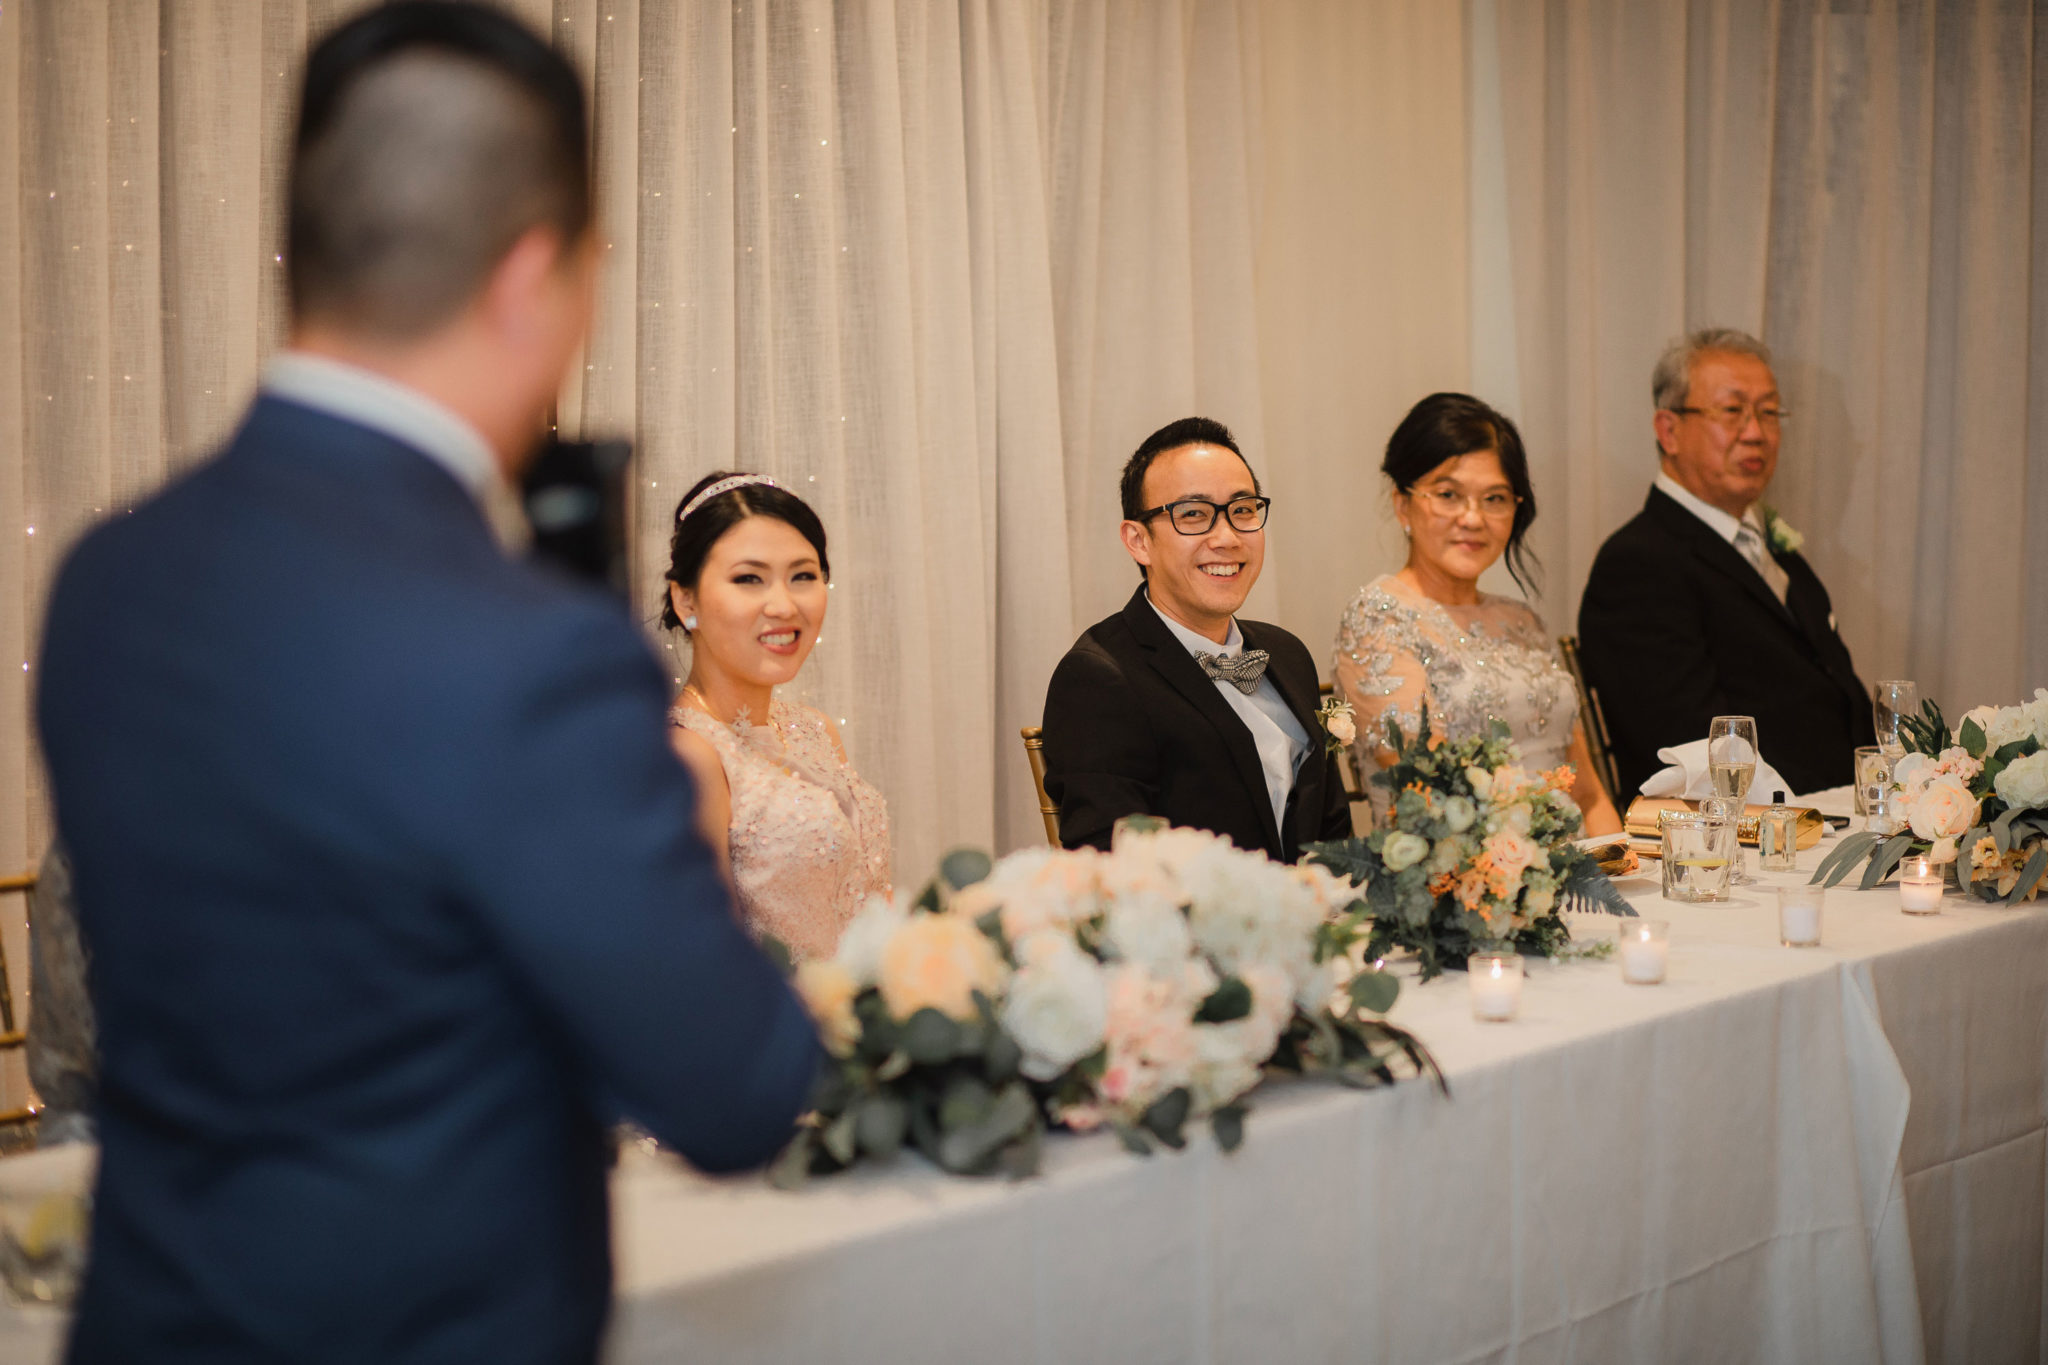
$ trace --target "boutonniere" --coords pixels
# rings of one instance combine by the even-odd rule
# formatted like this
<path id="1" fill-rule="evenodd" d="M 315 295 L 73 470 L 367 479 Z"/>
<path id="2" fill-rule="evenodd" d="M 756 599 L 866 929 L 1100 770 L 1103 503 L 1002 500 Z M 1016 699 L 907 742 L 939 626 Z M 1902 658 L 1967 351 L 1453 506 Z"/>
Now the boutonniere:
<path id="1" fill-rule="evenodd" d="M 1355 741 L 1356 733 L 1353 706 L 1348 702 L 1333 695 L 1323 703 L 1316 715 L 1325 735 L 1325 748 L 1331 752 L 1342 752 Z"/>
<path id="2" fill-rule="evenodd" d="M 1804 542 L 1803 535 L 1780 517 L 1773 508 L 1767 506 L 1762 509 L 1762 517 L 1765 525 L 1767 541 L 1776 554 L 1797 554 Z"/>

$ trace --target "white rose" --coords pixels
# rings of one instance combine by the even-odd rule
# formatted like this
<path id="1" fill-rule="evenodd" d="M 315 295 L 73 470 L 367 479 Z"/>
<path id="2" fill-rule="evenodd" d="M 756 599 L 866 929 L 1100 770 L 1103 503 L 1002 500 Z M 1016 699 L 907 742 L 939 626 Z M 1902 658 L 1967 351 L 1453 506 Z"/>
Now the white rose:
<path id="1" fill-rule="evenodd" d="M 1348 746 L 1354 742 L 1356 737 L 1356 728 L 1351 714 L 1348 709 L 1331 713 L 1326 722 L 1328 732 L 1337 743 Z"/>
<path id="2" fill-rule="evenodd" d="M 1994 790 L 2009 806 L 2022 809 L 2048 807 L 2048 749 L 2035 754 L 2014 760 L 1994 778 Z"/>
<path id="3" fill-rule="evenodd" d="M 2023 704 L 2021 708 L 2030 719 L 2032 735 L 2044 746 L 2048 746 L 2048 688 L 2037 688 L 2034 700 Z"/>
<path id="4" fill-rule="evenodd" d="M 1196 1048 L 1194 1063 L 1189 1076 L 1191 1095 L 1197 1113 L 1207 1113 L 1230 1102 L 1258 1085 L 1260 1068 L 1272 1048 L 1257 1056 L 1258 1036 L 1249 1019 L 1220 1025 L 1195 1025 L 1193 1032 Z"/>
<path id="5" fill-rule="evenodd" d="M 1387 838 L 1381 849 L 1381 860 L 1389 872 L 1397 873 L 1413 865 L 1427 855 L 1430 850 L 1429 842 L 1421 836 L 1405 832 L 1395 832 Z"/>
<path id="6" fill-rule="evenodd" d="M 1470 828 L 1477 817 L 1477 808 L 1472 799 L 1462 796 L 1453 796 L 1446 801 L 1443 814 L 1450 831 L 1454 833 L 1461 833 Z"/>
<path id="7" fill-rule="evenodd" d="M 1068 941 L 1042 934 L 1034 941 L 1028 962 L 1014 974 L 1000 1014 L 1001 1024 L 1023 1050 L 1022 1072 L 1033 1080 L 1048 1081 L 1101 1046 L 1105 1036 L 1108 1008 L 1106 985 L 1097 964 Z"/>
<path id="8" fill-rule="evenodd" d="M 1997 709 L 1986 729 L 1988 750 L 1994 753 L 1998 748 L 2034 735 L 2033 718 L 2024 707 L 2017 706 Z"/>
<path id="9" fill-rule="evenodd" d="M 1951 775 L 1938 775 L 1929 780 L 1913 801 L 1909 821 L 1912 831 L 1917 837 L 1930 840 L 1955 839 L 1966 833 L 1976 821 L 1980 804 L 1961 780 Z"/>
<path id="10" fill-rule="evenodd" d="M 1111 908 L 1105 920 L 1103 944 L 1110 956 L 1163 971 L 1187 958 L 1194 948 L 1186 917 L 1178 906 L 1161 895 L 1138 893 L 1120 898 Z"/>
<path id="11" fill-rule="evenodd" d="M 847 972 L 859 987 L 865 988 L 876 984 L 883 949 L 908 915 L 908 898 L 902 895 L 894 899 L 877 894 L 872 896 L 843 931 L 833 960 Z"/>

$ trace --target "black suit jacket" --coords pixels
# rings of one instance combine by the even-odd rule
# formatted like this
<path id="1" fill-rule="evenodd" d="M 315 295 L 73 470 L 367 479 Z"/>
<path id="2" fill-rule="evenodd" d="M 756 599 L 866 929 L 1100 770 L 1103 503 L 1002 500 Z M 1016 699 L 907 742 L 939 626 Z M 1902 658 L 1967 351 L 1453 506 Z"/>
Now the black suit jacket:
<path id="1" fill-rule="evenodd" d="M 1741 714 L 1755 717 L 1762 754 L 1799 793 L 1852 782 L 1854 747 L 1873 742 L 1872 702 L 1834 625 L 1827 591 L 1797 552 L 1774 554 L 1789 579 L 1787 601 L 1781 604 L 1756 570 L 1735 548 L 1686 508 L 1653 486 L 1642 512 L 1608 538 L 1598 554 L 1582 599 L 1579 621 L 1581 659 L 1589 684 L 1597 690 L 1610 729 L 1623 793 L 1632 793 L 1658 768 L 1657 749 L 1703 739 L 1714 715 Z"/>
<path id="2" fill-rule="evenodd" d="M 1312 657 L 1300 640 L 1276 626 L 1240 619 L 1245 646 L 1269 652 L 1267 675 L 1305 730 L 1310 748 L 1298 768 L 1282 828 L 1276 828 L 1268 788 L 1251 733 L 1211 680 L 1163 623 L 1141 587 L 1123 610 L 1090 628 L 1061 660 L 1049 686 L 1043 721 L 1047 792 L 1060 807 L 1060 835 L 1065 846 L 1108 848 L 1114 820 L 1132 813 L 1156 814 L 1176 825 L 1209 829 L 1282 862 L 1296 861 L 1304 843 L 1350 835 L 1350 813 L 1335 754 L 1324 748 L 1318 710 L 1318 679 Z"/>
<path id="3" fill-rule="evenodd" d="M 88 1270 L 71 1347 L 72 1362 L 355 1361 L 561 1365 L 595 1358 L 610 1284 L 605 1122 L 621 1112 L 712 1169 L 764 1162 L 788 1137 L 820 1058 L 804 1009 L 739 926 L 711 853 L 694 832 L 694 791 L 666 736 L 667 686 L 649 649 L 617 602 L 500 554 L 468 493 L 423 453 L 339 419 L 266 396 L 224 453 L 134 511 L 103 523 L 71 554 L 51 598 L 37 700 L 60 829 L 71 855 L 102 1051 L 99 1172 Z"/>

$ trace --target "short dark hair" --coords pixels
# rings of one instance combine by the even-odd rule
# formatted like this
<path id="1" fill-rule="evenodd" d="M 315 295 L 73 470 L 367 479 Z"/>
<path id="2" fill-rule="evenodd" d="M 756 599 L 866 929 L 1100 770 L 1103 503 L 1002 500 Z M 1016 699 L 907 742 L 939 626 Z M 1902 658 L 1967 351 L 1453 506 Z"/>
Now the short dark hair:
<path id="1" fill-rule="evenodd" d="M 1538 564 L 1525 545 L 1525 535 L 1536 516 L 1536 504 L 1522 441 L 1513 422 L 1483 401 L 1466 394 L 1439 391 L 1418 402 L 1396 428 L 1387 445 L 1382 469 L 1399 493 L 1409 494 L 1420 480 L 1447 461 L 1462 455 L 1490 450 L 1495 452 L 1518 502 L 1504 556 L 1511 577 L 1526 592 L 1533 592 Z"/>
<path id="2" fill-rule="evenodd" d="M 287 277 L 294 314 L 331 316 L 377 335 L 409 340 L 445 322 L 469 302 L 518 238 L 536 225 L 551 226 L 566 246 L 580 240 L 591 222 L 592 202 L 585 98 L 581 83 L 567 61 L 519 21 L 487 5 L 446 0 L 404 0 L 376 7 L 334 30 L 313 49 L 306 63 L 290 174 Z"/>
<path id="3" fill-rule="evenodd" d="M 670 564 L 663 581 L 695 591 L 710 551 L 720 539 L 745 520 L 759 515 L 786 523 L 804 537 L 816 551 L 821 574 L 830 580 L 825 531 L 816 513 L 799 496 L 769 484 L 746 484 L 711 497 L 683 518 L 682 512 L 697 495 L 721 480 L 735 477 L 734 470 L 709 473 L 689 489 L 679 501 L 670 549 Z M 665 585 L 660 610 L 660 624 L 669 629 L 683 628 Z"/>

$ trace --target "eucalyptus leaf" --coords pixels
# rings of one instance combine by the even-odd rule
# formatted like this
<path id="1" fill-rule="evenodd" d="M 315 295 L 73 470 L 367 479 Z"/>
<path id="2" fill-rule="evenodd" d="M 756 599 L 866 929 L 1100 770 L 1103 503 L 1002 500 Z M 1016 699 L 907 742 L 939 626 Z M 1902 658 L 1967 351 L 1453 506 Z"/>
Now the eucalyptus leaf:
<path id="1" fill-rule="evenodd" d="M 1991 823 L 1991 831 L 1997 851 L 2002 858 L 2010 851 L 2012 836 L 2012 826 L 2015 819 L 2023 812 L 2018 808 L 2013 808 L 2006 811 Z"/>
<path id="2" fill-rule="evenodd" d="M 1391 973 L 1372 968 L 1367 968 L 1354 975 L 1346 988 L 1352 1003 L 1358 1008 L 1378 1014 L 1383 1014 L 1392 1007 L 1399 995 L 1400 985 L 1399 979 Z"/>
<path id="3" fill-rule="evenodd" d="M 1246 1107 L 1235 1103 L 1216 1109 L 1211 1116 L 1212 1133 L 1220 1149 L 1227 1153 L 1236 1151 L 1243 1141 Z"/>
<path id="4" fill-rule="evenodd" d="M 940 861 L 939 878 L 956 891 L 986 880 L 992 870 L 993 861 L 987 852 L 977 849 L 964 847 L 952 850 Z"/>
<path id="5" fill-rule="evenodd" d="M 2004 902 L 2009 905 L 2020 903 L 2042 878 L 2044 870 L 2048 870 L 2048 845 L 2037 846 L 2024 865 L 2011 891 Z"/>
<path id="6" fill-rule="evenodd" d="M 812 1134 L 808 1129 L 797 1133 L 772 1163 L 767 1173 L 770 1184 L 778 1189 L 795 1190 L 804 1184 L 809 1174 L 814 1150 Z"/>
<path id="7" fill-rule="evenodd" d="M 1840 881 L 1850 867 L 1872 849 L 1882 837 L 1868 831 L 1858 831 L 1841 837 L 1834 849 L 1822 858 L 1810 880 L 1810 884 L 1821 883 L 1831 886 Z"/>
<path id="8" fill-rule="evenodd" d="M 1861 889 L 1867 890 L 1876 886 L 1888 876 L 1915 841 L 1915 837 L 1909 832 L 1892 836 L 1872 856 L 1861 883 Z"/>
<path id="9" fill-rule="evenodd" d="M 835 1163 L 841 1166 L 851 1165 L 856 1152 L 856 1134 L 857 1114 L 850 1110 L 841 1114 L 825 1127 L 821 1135 L 822 1146 Z"/>
<path id="10" fill-rule="evenodd" d="M 1038 1111 L 1028 1089 L 1019 1083 L 1002 1088 L 976 1121 L 956 1127 L 948 1124 L 939 1142 L 939 1163 L 943 1168 L 960 1173 L 980 1173 L 989 1169 L 996 1154 L 1003 1146 L 1022 1137 L 1038 1120 Z"/>
<path id="11" fill-rule="evenodd" d="M 1213 992 L 1203 1000 L 1194 1017 L 1196 1023 L 1221 1024 L 1248 1017 L 1252 1009 L 1252 994 L 1248 985 L 1241 979 L 1233 975 L 1224 977 Z"/>
<path id="12" fill-rule="evenodd" d="M 1169 1147 L 1179 1149 L 1185 1146 L 1184 1127 L 1192 1107 L 1192 1096 L 1186 1087 L 1176 1087 L 1148 1107 L 1140 1121 L 1143 1127 Z"/>
<path id="13" fill-rule="evenodd" d="M 908 1128 L 908 1110 L 904 1100 L 886 1093 L 877 1093 L 864 1099 L 856 1111 L 856 1136 L 860 1150 L 870 1156 L 884 1159 L 894 1156 L 903 1144 Z"/>
<path id="14" fill-rule="evenodd" d="M 955 1078 L 947 1088 L 939 1106 L 938 1119 L 941 1128 L 948 1131 L 981 1123 L 988 1118 L 995 1104 L 995 1092 L 978 1078 L 968 1074 Z"/>
<path id="15" fill-rule="evenodd" d="M 954 1021 L 936 1009 L 925 1007 L 916 1011 L 904 1026 L 901 1046 L 913 1062 L 921 1064 L 937 1064 L 949 1060 L 957 1054 L 961 1030 Z"/>
<path id="16" fill-rule="evenodd" d="M 1151 1142 L 1140 1129 L 1124 1124 L 1114 1124 L 1114 1130 L 1124 1148 L 1130 1153 L 1140 1156 L 1149 1156 L 1153 1148 Z"/>

